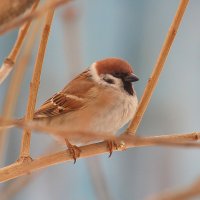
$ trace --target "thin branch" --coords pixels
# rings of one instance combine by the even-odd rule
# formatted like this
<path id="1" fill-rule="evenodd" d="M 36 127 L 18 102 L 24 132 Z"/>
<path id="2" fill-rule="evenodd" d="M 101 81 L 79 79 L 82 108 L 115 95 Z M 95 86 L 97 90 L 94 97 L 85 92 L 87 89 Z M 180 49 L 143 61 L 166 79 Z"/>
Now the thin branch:
<path id="1" fill-rule="evenodd" d="M 150 78 L 147 84 L 140 102 L 139 106 L 135 115 L 130 125 L 126 131 L 127 134 L 135 135 L 135 134 L 140 123 L 149 103 L 154 90 L 158 82 L 160 75 L 162 71 L 167 57 L 175 37 L 181 21 L 184 13 L 188 4 L 189 0 L 181 0 L 175 16 L 171 25 L 164 43 L 156 63 Z"/>
<path id="2" fill-rule="evenodd" d="M 43 62 L 46 48 L 49 34 L 52 21 L 54 12 L 54 10 L 50 10 L 47 14 L 46 20 L 42 34 L 41 40 L 39 48 L 35 66 L 34 69 L 32 80 L 30 84 L 30 92 L 28 102 L 27 109 L 25 117 L 26 120 L 29 120 L 33 118 L 36 101 L 38 91 L 40 80 L 40 78 L 42 67 Z M 21 147 L 21 151 L 20 156 L 21 158 L 25 158 L 30 156 L 30 141 L 31 135 L 30 131 L 24 130 Z"/>
<path id="3" fill-rule="evenodd" d="M 27 41 L 23 50 L 22 55 L 18 63 L 17 64 L 10 82 L 10 84 L 8 87 L 7 93 L 6 93 L 4 102 L 3 106 L 3 110 L 2 114 L 4 117 L 4 119 L 8 119 L 11 118 L 14 111 L 17 103 L 17 99 L 19 95 L 20 91 L 20 87 L 27 67 L 28 62 L 29 62 L 34 44 L 35 43 L 36 35 L 38 32 L 39 27 L 39 23 L 38 22 L 35 24 L 33 24 L 33 28 L 31 30 L 31 39 L 27 39 Z M 0 162 L 2 159 L 3 151 L 5 143 L 6 131 L 7 130 L 0 130 Z"/>
<path id="4" fill-rule="evenodd" d="M 200 179 L 199 179 L 195 181 L 192 185 L 187 188 L 184 188 L 180 190 L 174 191 L 170 191 L 161 193 L 160 195 L 156 195 L 155 197 L 149 198 L 149 200 L 188 200 L 195 197 L 200 196 Z"/>
<path id="5" fill-rule="evenodd" d="M 31 22 L 31 20 L 23 25 L 22 26 L 19 30 L 17 38 L 15 43 L 10 53 L 6 59 L 4 61 L 0 69 L 0 84 L 2 84 L 2 83 L 10 73 L 11 72 L 16 61 L 18 55 L 21 48 L 26 35 L 30 26 Z M 30 13 L 33 13 L 34 11 L 37 7 L 39 3 L 39 0 L 36 0 L 35 3 L 34 3 Z"/>
<path id="6" fill-rule="evenodd" d="M 72 0 L 53 0 L 55 1 L 50 1 L 45 4 L 39 8 L 39 9 L 32 13 L 26 15 L 22 17 L 12 21 L 4 26 L 0 27 L 0 36 L 8 31 L 20 26 L 21 25 L 25 22 L 28 21 L 30 21 L 41 16 L 48 11 L 56 8 L 62 5 L 71 1 Z"/>
<path id="7" fill-rule="evenodd" d="M 0 169 L 0 182 L 3 182 L 24 175 L 33 171 L 53 165 L 67 161 L 73 160 L 68 150 L 63 151 L 59 152 L 53 154 L 41 157 L 34 160 L 28 159 L 23 162 L 20 160 L 15 163 Z M 192 144 L 196 147 L 200 148 L 200 143 L 189 143 L 190 142 L 198 141 L 200 137 L 200 133 L 176 134 L 159 136 L 155 136 L 142 138 L 133 137 L 128 135 L 119 138 L 119 143 L 123 141 L 125 142 L 127 148 L 141 147 L 158 146 L 162 146 L 165 142 L 165 145 L 181 146 L 185 147 L 184 142 L 191 145 L 192 148 Z M 79 158 L 84 158 L 93 156 L 106 153 L 108 152 L 107 146 L 107 142 L 98 142 L 100 143 L 92 144 L 80 147 L 81 153 Z M 119 151 L 124 149 L 120 147 L 114 151 Z M 158 143 L 161 141 L 161 144 Z"/>

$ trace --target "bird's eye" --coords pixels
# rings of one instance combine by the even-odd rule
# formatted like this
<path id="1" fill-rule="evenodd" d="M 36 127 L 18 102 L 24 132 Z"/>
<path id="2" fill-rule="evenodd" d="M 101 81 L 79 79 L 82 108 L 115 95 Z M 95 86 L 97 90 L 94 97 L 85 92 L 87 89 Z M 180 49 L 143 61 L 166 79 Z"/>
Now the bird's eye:
<path id="1" fill-rule="evenodd" d="M 112 75 L 117 78 L 121 78 L 125 76 L 125 74 L 124 73 L 116 72 Z"/>
<path id="2" fill-rule="evenodd" d="M 117 72 L 115 72 L 114 75 L 116 77 L 120 77 L 121 74 Z"/>
<path id="3" fill-rule="evenodd" d="M 104 78 L 103 80 L 108 83 L 110 84 L 114 84 L 114 80 L 108 78 Z"/>

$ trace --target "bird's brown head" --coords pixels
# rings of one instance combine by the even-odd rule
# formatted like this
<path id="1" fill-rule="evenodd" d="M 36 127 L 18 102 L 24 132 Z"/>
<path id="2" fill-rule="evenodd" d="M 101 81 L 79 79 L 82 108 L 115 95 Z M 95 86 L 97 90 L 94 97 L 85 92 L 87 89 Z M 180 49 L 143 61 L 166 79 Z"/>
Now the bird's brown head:
<path id="1" fill-rule="evenodd" d="M 116 58 L 106 58 L 108 59 L 101 60 L 94 63 L 95 65 L 96 71 L 100 78 L 101 76 L 106 83 L 111 84 L 116 84 L 116 79 L 120 79 L 122 81 L 125 91 L 129 93 L 131 95 L 133 95 L 133 90 L 132 85 L 131 83 L 139 80 L 137 76 L 135 75 L 131 66 L 129 63 L 122 59 Z"/>

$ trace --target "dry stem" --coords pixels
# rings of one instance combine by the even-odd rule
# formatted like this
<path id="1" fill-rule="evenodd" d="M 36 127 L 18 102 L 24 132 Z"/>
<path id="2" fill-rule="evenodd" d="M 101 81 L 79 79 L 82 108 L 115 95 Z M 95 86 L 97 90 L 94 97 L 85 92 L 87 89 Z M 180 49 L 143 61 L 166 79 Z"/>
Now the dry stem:
<path id="1" fill-rule="evenodd" d="M 6 59 L 4 61 L 0 69 L 0 85 L 3 82 L 10 73 L 13 68 L 14 65 L 16 61 L 16 59 L 21 48 L 26 35 L 30 26 L 31 22 L 31 20 L 23 25 L 22 26 L 19 30 L 17 38 L 15 43 L 10 53 Z M 37 8 L 39 1 L 39 0 L 36 0 L 35 3 L 34 3 L 30 13 L 35 12 L 33 11 Z"/>
<path id="2" fill-rule="evenodd" d="M 53 10 L 50 10 L 47 14 L 46 20 L 43 31 L 39 48 L 35 66 L 34 69 L 32 80 L 30 84 L 30 92 L 28 102 L 27 109 L 25 117 L 26 120 L 29 120 L 33 118 L 36 101 L 38 91 L 40 80 L 40 78 L 44 56 L 48 39 L 49 34 L 52 21 L 54 12 Z M 30 141 L 31 135 L 30 131 L 26 130 L 24 130 L 22 141 L 20 157 L 23 158 L 29 157 L 30 155 Z"/>
<path id="3" fill-rule="evenodd" d="M 57 7 L 69 2 L 71 0 L 53 0 L 55 1 L 50 1 L 45 4 L 39 8 L 39 9 L 32 13 L 26 15 L 22 17 L 12 21 L 6 24 L 5 25 L 5 26 L 0 27 L 0 35 L 1 35 L 12 29 L 17 27 L 24 23 L 24 22 L 29 21 L 41 16 L 48 11 L 53 9 L 57 8 Z"/>
<path id="4" fill-rule="evenodd" d="M 39 169 L 43 168 L 60 163 L 66 161 L 73 160 L 68 150 L 67 150 L 38 158 L 34 160 L 26 160 L 26 162 L 17 161 L 17 162 L 1 169 L 0 170 L 0 182 L 2 182 L 18 177 Z M 185 146 L 185 142 L 191 146 L 200 148 L 200 143 L 194 143 L 194 141 L 198 141 L 200 137 L 200 133 L 177 134 L 158 136 L 147 137 L 143 138 L 138 138 L 130 136 L 123 136 L 123 138 L 119 138 L 119 141 L 123 140 L 126 144 L 126 148 L 156 146 L 166 145 L 181 146 Z M 84 158 L 101 154 L 108 152 L 107 146 L 106 142 L 98 142 L 100 143 L 92 144 L 80 147 L 81 151 L 80 158 Z M 121 148 L 115 150 L 120 152 Z"/>
<path id="5" fill-rule="evenodd" d="M 3 110 L 2 115 L 3 115 L 5 119 L 7 119 L 11 118 L 17 103 L 17 99 L 19 95 L 20 91 L 21 82 L 22 82 L 24 74 L 26 70 L 26 68 L 31 56 L 31 51 L 33 47 L 35 40 L 37 32 L 38 33 L 39 23 L 35 24 L 31 30 L 31 39 L 28 39 L 23 50 L 22 56 L 17 64 L 16 68 L 11 79 L 11 81 L 6 94 L 5 96 L 5 100 L 3 106 Z M 5 143 L 6 130 L 0 130 L 0 162 L 2 159 L 3 151 Z"/>
<path id="6" fill-rule="evenodd" d="M 189 0 L 181 0 L 175 16 L 173 21 L 171 25 L 164 43 L 156 63 L 150 78 L 147 84 L 140 102 L 139 106 L 135 115 L 130 125 L 126 131 L 126 133 L 133 135 L 135 135 L 135 134 L 140 123 L 149 103 L 154 90 L 158 82 L 159 78 L 164 66 L 164 64 L 168 55 L 178 29 Z"/>

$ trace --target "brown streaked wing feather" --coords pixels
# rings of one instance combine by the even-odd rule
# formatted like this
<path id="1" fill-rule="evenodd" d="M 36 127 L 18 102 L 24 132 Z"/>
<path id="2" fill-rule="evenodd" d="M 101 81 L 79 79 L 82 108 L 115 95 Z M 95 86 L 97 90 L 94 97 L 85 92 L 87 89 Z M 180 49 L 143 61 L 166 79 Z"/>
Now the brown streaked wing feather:
<path id="1" fill-rule="evenodd" d="M 56 94 L 53 97 L 48 100 L 36 111 L 34 115 L 34 119 L 42 118 L 47 117 L 52 117 L 56 116 L 82 108 L 84 104 L 83 103 L 81 100 L 77 100 L 67 96 L 67 95 L 61 92 Z"/>
<path id="2" fill-rule="evenodd" d="M 86 70 L 75 78 L 67 85 L 66 86 L 62 91 L 65 93 L 69 94 L 74 95 L 81 98 L 86 98 L 87 96 L 88 91 L 92 89 L 95 85 L 95 83 L 91 80 L 91 76 L 89 70 Z"/>
<path id="3" fill-rule="evenodd" d="M 89 99 L 87 98 L 90 98 L 88 94 L 89 90 L 93 88 L 95 84 L 91 81 L 90 76 L 88 71 L 85 71 L 70 82 L 61 92 L 56 94 L 45 102 L 35 113 L 34 115 L 34 119 L 49 117 L 52 117 L 67 113 L 72 111 L 75 110 L 81 109 L 85 104 L 86 96 L 88 101 Z"/>

